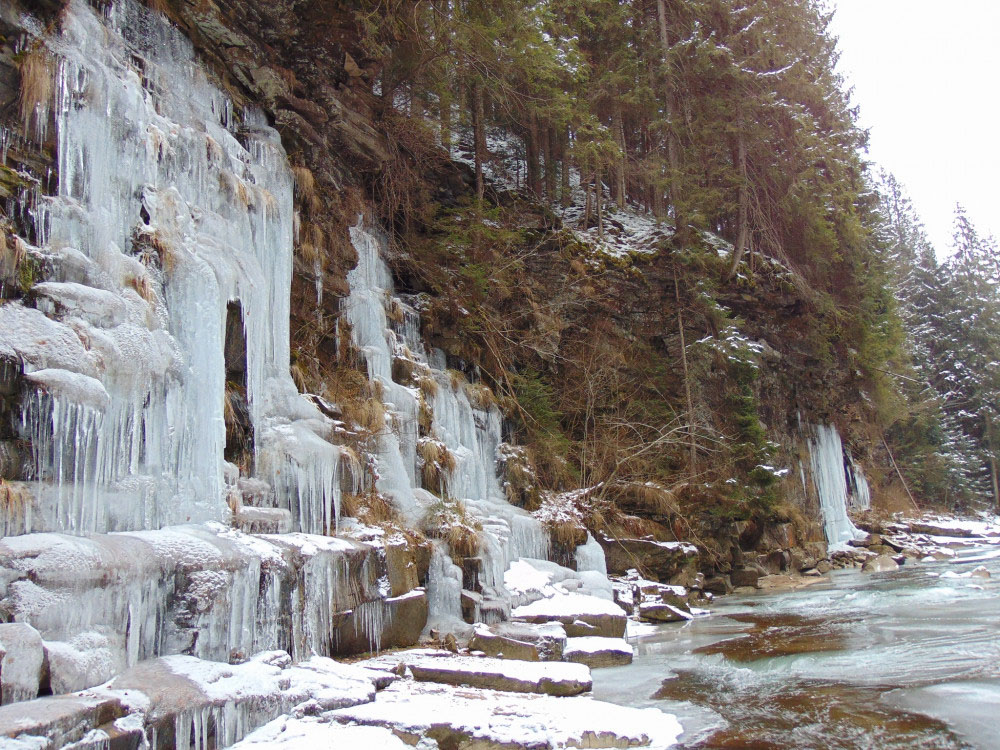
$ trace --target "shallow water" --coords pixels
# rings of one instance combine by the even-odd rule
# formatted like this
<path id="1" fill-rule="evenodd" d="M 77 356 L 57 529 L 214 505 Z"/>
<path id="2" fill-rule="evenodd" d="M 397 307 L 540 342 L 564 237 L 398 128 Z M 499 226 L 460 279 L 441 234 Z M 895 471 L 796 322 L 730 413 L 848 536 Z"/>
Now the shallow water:
<path id="1" fill-rule="evenodd" d="M 826 581 L 803 590 L 728 598 L 714 609 L 713 615 L 682 625 L 665 625 L 636 641 L 637 655 L 632 666 L 594 671 L 596 697 L 625 705 L 654 706 L 678 716 L 684 725 L 683 748 L 1000 748 L 1000 560 L 980 548 L 951 563 L 909 563 L 896 572 L 875 574 L 839 570 Z M 943 577 L 947 572 L 964 573 L 984 564 L 992 574 L 992 579 Z"/>

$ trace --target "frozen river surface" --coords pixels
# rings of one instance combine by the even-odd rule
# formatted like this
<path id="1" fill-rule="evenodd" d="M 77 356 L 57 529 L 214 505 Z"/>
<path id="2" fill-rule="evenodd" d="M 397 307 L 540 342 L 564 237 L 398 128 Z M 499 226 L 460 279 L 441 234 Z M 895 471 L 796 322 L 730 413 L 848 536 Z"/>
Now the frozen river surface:
<path id="1" fill-rule="evenodd" d="M 1000 547 L 965 550 L 953 562 L 909 563 L 896 572 L 873 574 L 845 570 L 833 574 L 831 582 L 792 592 L 730 598 L 715 609 L 713 615 L 682 626 L 663 626 L 638 641 L 636 658 L 632 666 L 594 671 L 596 698 L 636 706 L 653 706 L 677 715 L 685 726 L 684 748 L 1000 748 Z M 986 566 L 992 578 L 970 576 L 978 566 Z"/>

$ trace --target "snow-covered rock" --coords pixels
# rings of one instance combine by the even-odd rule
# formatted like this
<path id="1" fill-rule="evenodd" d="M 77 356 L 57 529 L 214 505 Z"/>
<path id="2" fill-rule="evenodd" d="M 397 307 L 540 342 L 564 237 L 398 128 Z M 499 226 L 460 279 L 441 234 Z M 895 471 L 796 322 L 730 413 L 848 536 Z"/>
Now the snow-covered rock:
<path id="1" fill-rule="evenodd" d="M 627 665 L 631 663 L 633 658 L 633 649 L 624 639 L 597 637 L 580 637 L 568 639 L 564 657 L 567 661 L 585 664 L 592 669 L 596 668 Z"/>
<path id="2" fill-rule="evenodd" d="M 513 619 L 531 623 L 560 622 L 569 637 L 590 636 L 601 636 L 615 638 L 623 637 L 625 631 L 626 613 L 615 603 L 606 599 L 584 594 L 573 593 L 553 596 L 519 607 L 512 611 Z"/>
<path id="3" fill-rule="evenodd" d="M 26 623 L 5 623 L 0 625 L 0 701 L 3 705 L 31 699 L 37 696 L 41 681 L 44 658 L 43 642 L 38 632 Z"/>
<path id="4" fill-rule="evenodd" d="M 333 712 L 333 717 L 358 724 L 390 728 L 410 745 L 433 735 L 443 746 L 526 747 L 542 749 L 576 747 L 603 748 L 637 747 L 666 748 L 675 744 L 683 729 L 675 718 L 656 709 L 633 709 L 602 702 L 586 697 L 558 697 L 467 689 L 428 683 L 416 684 L 399 682 L 382 692 L 373 703 Z"/>

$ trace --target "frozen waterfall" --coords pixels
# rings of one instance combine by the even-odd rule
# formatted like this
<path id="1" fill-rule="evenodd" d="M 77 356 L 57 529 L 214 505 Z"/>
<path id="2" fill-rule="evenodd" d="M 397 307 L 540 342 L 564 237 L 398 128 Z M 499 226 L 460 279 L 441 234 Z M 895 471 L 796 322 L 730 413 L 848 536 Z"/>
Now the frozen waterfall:
<path id="1" fill-rule="evenodd" d="M 841 438 L 835 426 L 829 425 L 820 425 L 813 428 L 814 435 L 809 441 L 811 474 L 820 502 L 826 539 L 831 550 L 845 547 L 849 541 L 865 535 L 854 526 L 847 513 L 849 492 L 849 477 L 845 464 L 845 456 Z M 868 486 L 863 476 L 858 472 L 866 490 Z"/>

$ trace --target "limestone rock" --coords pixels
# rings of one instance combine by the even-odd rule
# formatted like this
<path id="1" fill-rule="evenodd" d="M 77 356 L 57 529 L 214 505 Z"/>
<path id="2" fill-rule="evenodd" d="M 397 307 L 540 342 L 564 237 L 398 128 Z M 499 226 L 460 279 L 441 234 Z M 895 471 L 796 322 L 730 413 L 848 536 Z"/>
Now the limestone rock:
<path id="1" fill-rule="evenodd" d="M 42 676 L 44 657 L 43 643 L 41 637 L 32 626 L 22 623 L 0 624 L 0 702 L 4 705 L 35 698 L 38 694 Z"/>
<path id="2" fill-rule="evenodd" d="M 868 560 L 862 565 L 862 570 L 868 572 L 885 572 L 897 570 L 899 566 L 897 562 L 887 555 L 884 554 Z"/>
<path id="3" fill-rule="evenodd" d="M 415 558 L 406 540 L 400 535 L 396 535 L 396 537 L 390 538 L 385 546 L 385 554 L 387 573 L 390 585 L 391 596 L 397 597 L 407 593 L 418 587 L 419 583 L 417 566 Z"/>
<path id="4" fill-rule="evenodd" d="M 423 658 L 417 657 L 406 664 L 417 681 L 439 683 L 509 692 L 538 693 L 559 696 L 577 695 L 590 690 L 592 686 L 589 668 L 582 664 L 573 664 L 558 662 L 534 662 L 480 657 Z"/>
<path id="5" fill-rule="evenodd" d="M 617 639 L 597 637 L 568 638 L 564 657 L 567 661 L 584 664 L 592 669 L 597 668 L 620 666 L 630 664 L 633 658 L 633 649 L 624 639 Z"/>
<path id="6" fill-rule="evenodd" d="M 126 711 L 116 696 L 77 696 L 73 695 L 42 698 L 0 707 L 0 737 L 16 738 L 21 734 L 45 739 L 46 744 L 32 745 L 40 750 L 55 750 L 78 740 L 94 727 L 110 722 L 125 715 Z"/>
<path id="7" fill-rule="evenodd" d="M 608 573 L 625 574 L 630 569 L 637 567 L 636 561 L 641 561 L 644 574 L 666 582 L 682 574 L 685 570 L 692 571 L 696 569 L 699 556 L 698 549 L 693 545 L 682 542 L 662 542 L 646 539 L 619 539 L 611 540 L 598 536 L 598 541 L 604 549 Z"/>
<path id="8" fill-rule="evenodd" d="M 639 605 L 639 615 L 640 619 L 648 622 L 677 622 L 693 619 L 693 615 L 686 611 L 666 603 L 658 602 L 644 602 Z"/>
<path id="9" fill-rule="evenodd" d="M 517 621 L 537 623 L 558 622 L 564 626 L 568 637 L 596 635 L 615 638 L 621 638 L 625 633 L 626 613 L 612 601 L 584 594 L 568 594 L 545 599 L 514 609 L 511 617 Z"/>

